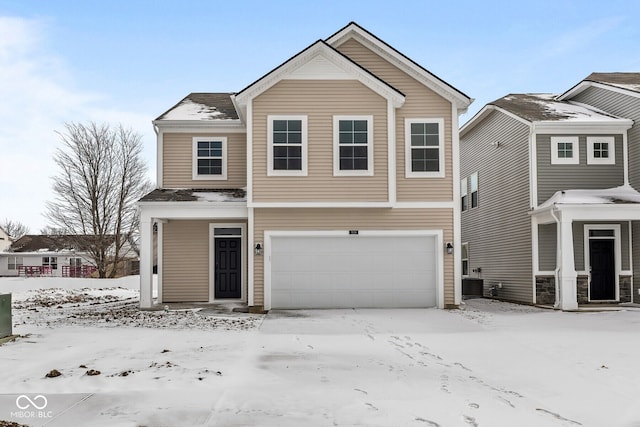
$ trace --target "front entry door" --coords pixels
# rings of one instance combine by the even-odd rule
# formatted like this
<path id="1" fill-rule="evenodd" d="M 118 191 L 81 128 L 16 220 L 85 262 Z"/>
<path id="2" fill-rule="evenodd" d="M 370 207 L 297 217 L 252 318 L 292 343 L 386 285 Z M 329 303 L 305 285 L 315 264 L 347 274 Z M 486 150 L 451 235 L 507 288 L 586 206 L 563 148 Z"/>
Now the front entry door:
<path id="1" fill-rule="evenodd" d="M 591 269 L 590 300 L 615 300 L 615 270 L 614 239 L 590 239 L 589 244 L 590 265 Z"/>
<path id="2" fill-rule="evenodd" d="M 215 299 L 241 299 L 241 238 L 218 238 L 215 238 L 215 282 L 214 289 Z"/>

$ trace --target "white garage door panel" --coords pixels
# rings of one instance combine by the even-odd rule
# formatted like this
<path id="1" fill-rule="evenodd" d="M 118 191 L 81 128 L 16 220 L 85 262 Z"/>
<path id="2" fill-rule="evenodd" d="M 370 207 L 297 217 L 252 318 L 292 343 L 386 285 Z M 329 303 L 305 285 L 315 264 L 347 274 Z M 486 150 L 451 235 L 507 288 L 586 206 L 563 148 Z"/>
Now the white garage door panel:
<path id="1" fill-rule="evenodd" d="M 435 236 L 364 236 L 360 235 L 340 237 L 307 237 L 273 236 L 271 240 L 271 308 L 340 308 L 363 307 L 428 307 L 436 305 L 437 280 Z"/>

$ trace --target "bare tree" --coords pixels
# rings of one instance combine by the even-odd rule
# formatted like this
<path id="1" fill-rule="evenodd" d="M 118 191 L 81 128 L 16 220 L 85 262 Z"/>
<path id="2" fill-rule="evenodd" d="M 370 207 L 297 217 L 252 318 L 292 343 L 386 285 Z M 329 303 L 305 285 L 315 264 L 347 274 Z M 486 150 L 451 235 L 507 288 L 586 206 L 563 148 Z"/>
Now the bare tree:
<path id="1" fill-rule="evenodd" d="M 29 227 L 18 221 L 14 221 L 6 218 L 0 223 L 0 227 L 12 238 L 16 240 L 29 233 Z"/>
<path id="2" fill-rule="evenodd" d="M 56 229 L 63 230 L 71 236 L 78 236 L 78 241 L 94 260 L 99 277 L 114 277 L 126 246 L 138 231 L 138 215 L 136 201 L 153 187 L 146 176 L 147 167 L 140 158 L 142 149 L 141 136 L 129 129 L 91 122 L 87 124 L 65 123 L 66 133 L 59 133 L 63 145 L 54 153 L 54 161 L 61 170 L 53 179 L 54 200 L 47 203 L 47 217 Z"/>

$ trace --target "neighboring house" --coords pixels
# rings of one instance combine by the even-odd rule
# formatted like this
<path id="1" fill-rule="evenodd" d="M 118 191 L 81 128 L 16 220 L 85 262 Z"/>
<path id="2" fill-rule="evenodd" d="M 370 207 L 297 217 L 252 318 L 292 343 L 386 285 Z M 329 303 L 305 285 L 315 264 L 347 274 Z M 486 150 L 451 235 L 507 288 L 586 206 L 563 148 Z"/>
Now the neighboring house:
<path id="1" fill-rule="evenodd" d="M 158 245 L 158 302 L 243 302 L 254 309 L 356 307 L 455 307 L 460 301 L 459 205 L 458 118 L 473 100 L 353 22 L 325 40 L 317 41 L 238 93 L 192 93 L 152 122 L 157 132 L 158 189 L 141 198 L 141 307 L 152 307 L 153 228 L 157 223 Z"/>
<path id="2" fill-rule="evenodd" d="M 0 276 L 42 276 L 65 277 L 84 277 L 92 275 L 95 270 L 95 264 L 88 249 L 92 243 L 92 236 L 50 235 L 26 235 L 12 243 L 8 250 L 0 253 Z M 138 261 L 139 257 L 135 243 L 127 238 L 120 252 L 123 259 L 119 267 L 118 275 L 124 275 L 138 272 Z M 108 256 L 114 252 L 113 245 L 107 251 Z"/>
<path id="3" fill-rule="evenodd" d="M 1 227 L 0 228 L 0 252 L 7 250 L 10 246 L 12 242 L 12 239 L 10 235 Z"/>
<path id="4" fill-rule="evenodd" d="M 552 305 L 567 310 L 578 308 L 578 304 L 640 302 L 640 258 L 631 255 L 640 249 L 640 180 L 640 73 L 594 73 L 564 94 L 511 94 L 488 104 L 460 129 L 461 146 L 462 270 L 463 277 L 484 279 L 485 295 L 527 303 Z"/>
<path id="5" fill-rule="evenodd" d="M 0 276 L 41 276 L 64 277 L 81 277 L 90 274 L 94 271 L 94 265 L 87 252 L 81 248 L 77 248 L 77 236 L 73 236 L 73 241 L 67 235 L 25 235 L 15 241 L 7 251 L 0 253 Z"/>

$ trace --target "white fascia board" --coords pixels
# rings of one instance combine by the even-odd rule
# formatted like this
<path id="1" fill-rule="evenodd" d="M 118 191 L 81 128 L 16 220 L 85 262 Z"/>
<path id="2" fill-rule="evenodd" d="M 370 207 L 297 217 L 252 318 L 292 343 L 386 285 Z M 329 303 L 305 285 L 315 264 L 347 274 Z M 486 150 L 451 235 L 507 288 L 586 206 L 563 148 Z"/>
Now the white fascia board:
<path id="1" fill-rule="evenodd" d="M 459 204 L 451 200 L 451 201 L 444 200 L 446 201 L 426 201 L 400 202 L 396 202 L 393 206 L 394 209 L 455 209 Z M 458 181 L 458 188 L 459 186 L 459 179 Z"/>
<path id="2" fill-rule="evenodd" d="M 494 105 L 488 104 L 482 109 L 461 127 L 459 132 L 460 138 L 461 138 L 473 128 L 477 125 L 481 123 L 490 113 L 496 111 L 506 115 L 511 118 L 528 126 L 532 127 L 532 122 L 522 118 L 504 109 Z"/>
<path id="3" fill-rule="evenodd" d="M 583 81 L 558 97 L 558 100 L 566 100 L 571 98 L 579 94 L 590 87 L 595 87 L 606 90 L 638 98 L 640 98 L 640 93 L 624 89 L 616 86 L 610 85 L 589 81 Z"/>
<path id="4" fill-rule="evenodd" d="M 146 219 L 212 219 L 229 218 L 244 219 L 248 218 L 248 211 L 246 202 L 225 202 L 221 203 L 193 201 L 195 202 L 138 202 L 141 218 Z"/>
<path id="5" fill-rule="evenodd" d="M 353 24 L 346 27 L 338 33 L 327 39 L 327 43 L 337 48 L 348 40 L 353 39 L 357 41 L 377 54 L 444 98 L 455 104 L 458 109 L 465 110 L 474 100 L 465 96 L 424 69 L 385 43 L 365 31 L 356 25 Z"/>
<path id="6" fill-rule="evenodd" d="M 600 134 L 604 133 L 619 134 L 626 132 L 633 124 L 633 120 L 623 119 L 618 120 L 604 121 L 572 122 L 566 121 L 549 121 L 547 122 L 541 121 L 533 123 L 534 131 L 539 134 L 575 134 L 579 133 L 584 134 Z"/>
<path id="7" fill-rule="evenodd" d="M 399 108 L 404 104 L 405 96 L 399 91 L 340 54 L 322 41 L 318 41 L 271 72 L 245 89 L 234 97 L 240 109 L 245 107 L 249 101 L 262 93 L 280 81 L 286 78 L 296 70 L 321 55 L 326 60 L 342 70 L 353 79 L 357 80 L 381 96 L 392 102 L 395 108 Z"/>
<path id="8" fill-rule="evenodd" d="M 159 131 L 165 133 L 171 132 L 178 133 L 200 133 L 205 132 L 228 133 L 246 133 L 246 128 L 242 120 L 232 120 L 205 121 L 195 120 L 157 120 L 152 123 L 158 127 Z"/>

